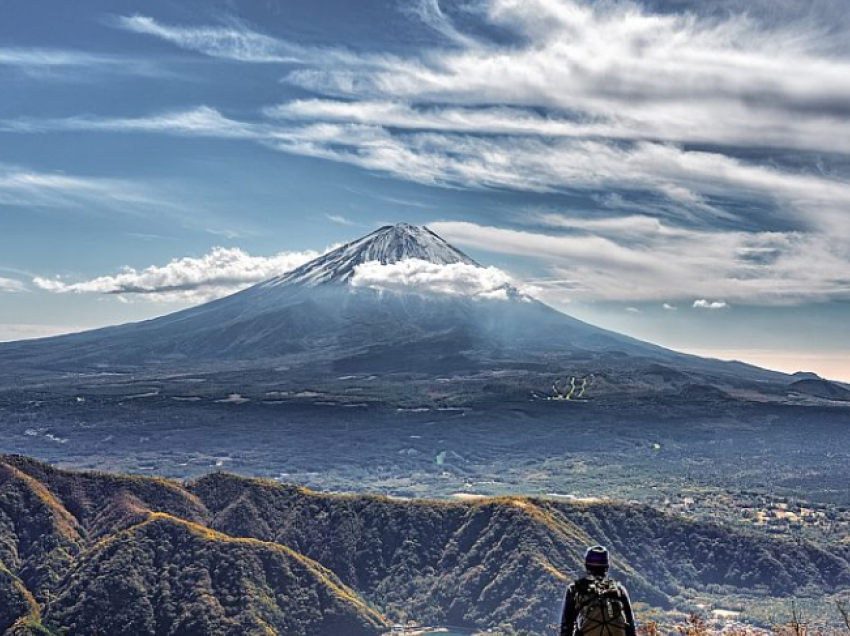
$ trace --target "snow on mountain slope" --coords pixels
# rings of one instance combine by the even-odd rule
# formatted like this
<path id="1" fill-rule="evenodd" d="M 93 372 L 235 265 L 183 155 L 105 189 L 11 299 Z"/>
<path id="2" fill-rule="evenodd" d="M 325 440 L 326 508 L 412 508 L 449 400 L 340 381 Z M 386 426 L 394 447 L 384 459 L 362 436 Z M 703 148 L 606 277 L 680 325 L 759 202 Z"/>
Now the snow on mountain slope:
<path id="1" fill-rule="evenodd" d="M 439 265 L 462 264 L 480 267 L 480 265 L 427 228 L 402 223 L 392 226 L 385 226 L 366 236 L 330 252 L 288 273 L 260 284 L 261 288 L 275 287 L 292 284 L 311 286 L 330 283 L 346 283 L 352 279 L 358 266 L 372 261 L 387 265 L 411 259 L 415 259 Z"/>

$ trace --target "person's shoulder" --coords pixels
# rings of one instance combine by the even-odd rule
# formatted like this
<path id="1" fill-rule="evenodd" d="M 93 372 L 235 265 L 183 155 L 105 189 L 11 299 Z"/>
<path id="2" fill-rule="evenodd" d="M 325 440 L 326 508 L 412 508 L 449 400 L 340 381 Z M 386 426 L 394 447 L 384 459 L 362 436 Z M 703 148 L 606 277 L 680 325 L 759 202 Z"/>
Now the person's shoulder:
<path id="1" fill-rule="evenodd" d="M 579 594 L 587 594 L 594 584 L 594 580 L 590 577 L 581 577 L 573 581 L 570 586 L 571 590 Z"/>
<path id="2" fill-rule="evenodd" d="M 628 592 L 626 586 L 624 585 L 618 581 L 612 581 L 613 584 L 616 589 L 620 595 L 624 596 L 628 596 Z"/>

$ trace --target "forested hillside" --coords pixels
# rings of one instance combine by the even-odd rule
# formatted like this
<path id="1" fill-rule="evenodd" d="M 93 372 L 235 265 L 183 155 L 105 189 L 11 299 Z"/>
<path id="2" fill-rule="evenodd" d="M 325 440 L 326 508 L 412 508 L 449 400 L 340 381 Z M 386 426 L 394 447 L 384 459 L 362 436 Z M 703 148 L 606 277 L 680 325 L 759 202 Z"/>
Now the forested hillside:
<path id="1" fill-rule="evenodd" d="M 0 591 L 0 633 L 21 636 L 46 627 L 54 633 L 141 636 L 261 635 L 284 634 L 295 636 L 366 636 L 384 631 L 387 621 L 327 569 L 286 547 L 257 540 L 229 537 L 202 525 L 207 513 L 202 503 L 179 485 L 160 480 L 66 473 L 20 458 L 0 462 Z"/>
<path id="2" fill-rule="evenodd" d="M 677 606 L 688 593 L 720 589 L 732 594 L 759 591 L 775 597 L 789 597 L 805 591 L 850 589 L 850 567 L 847 548 L 823 548 L 803 542 L 787 542 L 741 533 L 715 525 L 690 522 L 640 506 L 613 503 L 573 504 L 533 498 L 502 498 L 463 503 L 397 501 L 381 497 L 326 495 L 295 487 L 215 473 L 187 485 L 159 479 L 61 471 L 18 456 L 0 459 L 0 634 L 22 635 L 46 628 L 57 634 L 205 635 L 209 634 L 366 635 L 382 633 L 391 621 L 412 619 L 422 623 L 475 627 L 509 627 L 542 633 L 556 618 L 566 580 L 579 571 L 584 547 L 599 541 L 613 549 L 616 573 L 630 588 L 636 600 L 657 607 Z"/>

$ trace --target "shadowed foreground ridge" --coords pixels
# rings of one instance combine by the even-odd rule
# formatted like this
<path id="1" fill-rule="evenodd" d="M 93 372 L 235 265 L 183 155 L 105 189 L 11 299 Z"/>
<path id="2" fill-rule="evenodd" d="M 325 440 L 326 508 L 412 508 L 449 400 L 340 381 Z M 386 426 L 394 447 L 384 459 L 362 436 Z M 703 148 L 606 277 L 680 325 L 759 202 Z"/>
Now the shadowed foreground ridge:
<path id="1" fill-rule="evenodd" d="M 413 619 L 426 624 L 522 629 L 541 634 L 555 618 L 566 579 L 579 571 L 583 546 L 604 541 L 620 556 L 617 573 L 638 600 L 658 607 L 677 605 L 682 594 L 720 585 L 731 591 L 758 589 L 777 597 L 789 597 L 804 589 L 850 589 L 850 552 L 843 548 L 828 551 L 804 542 L 792 543 L 749 535 L 711 524 L 688 522 L 642 506 L 608 503 L 581 504 L 515 497 L 456 503 L 395 501 L 384 497 L 324 495 L 303 488 L 215 473 L 185 486 L 167 480 L 59 470 L 19 456 L 7 456 L 0 459 L 0 635 L 49 633 L 150 635 L 277 634 L 292 636 L 365 636 L 385 631 L 390 621 Z"/>

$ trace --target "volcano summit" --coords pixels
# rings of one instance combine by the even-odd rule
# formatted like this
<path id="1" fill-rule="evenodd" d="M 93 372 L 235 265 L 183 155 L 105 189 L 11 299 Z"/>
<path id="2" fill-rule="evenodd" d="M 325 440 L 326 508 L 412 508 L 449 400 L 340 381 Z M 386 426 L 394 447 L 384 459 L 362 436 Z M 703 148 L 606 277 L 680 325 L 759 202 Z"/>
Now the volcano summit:
<path id="1" fill-rule="evenodd" d="M 290 284 L 307 285 L 346 283 L 353 279 L 358 266 L 372 262 L 388 265 L 413 259 L 440 265 L 462 264 L 479 267 L 480 265 L 427 228 L 402 223 L 394 226 L 386 226 L 360 239 L 342 246 L 284 275 L 272 279 L 261 285 L 265 287 Z"/>

